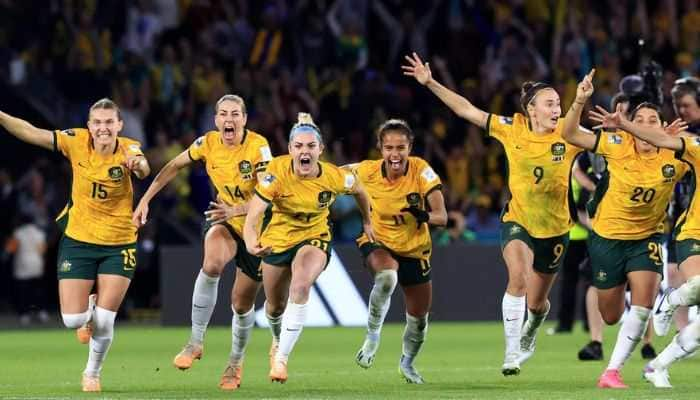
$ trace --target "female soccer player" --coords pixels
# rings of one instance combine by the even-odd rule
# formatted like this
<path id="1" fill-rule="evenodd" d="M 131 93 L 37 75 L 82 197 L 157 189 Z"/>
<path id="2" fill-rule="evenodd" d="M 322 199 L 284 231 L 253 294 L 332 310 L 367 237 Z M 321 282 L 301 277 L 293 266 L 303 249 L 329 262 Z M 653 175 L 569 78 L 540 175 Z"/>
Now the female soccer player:
<path id="1" fill-rule="evenodd" d="M 431 305 L 432 291 L 430 258 L 432 247 L 428 224 L 444 226 L 448 220 L 441 188 L 441 180 L 424 159 L 410 156 L 414 135 L 408 124 L 404 120 L 391 119 L 384 122 L 377 130 L 377 145 L 382 155 L 382 160 L 365 161 L 351 166 L 360 182 L 371 198 L 371 220 L 376 242 L 372 243 L 364 234 L 357 241 L 366 263 L 374 277 L 374 283 L 369 300 L 368 330 L 363 344 L 356 357 L 356 362 L 363 368 L 371 367 L 380 343 L 380 333 L 397 281 L 404 290 L 406 305 L 406 325 L 403 338 L 403 349 L 399 364 L 399 371 L 409 383 L 423 384 L 424 380 L 412 364 L 426 337 L 428 322 L 428 313 Z"/>
<path id="2" fill-rule="evenodd" d="M 80 328 L 77 335 L 83 344 L 89 342 L 89 356 L 82 378 L 82 390 L 88 392 L 101 392 L 100 373 L 104 359 L 112 343 L 115 317 L 129 286 L 136 267 L 136 249 L 137 231 L 130 221 L 132 209 L 133 193 L 131 173 L 142 179 L 150 173 L 150 169 L 137 141 L 118 136 L 123 127 L 119 107 L 109 99 L 101 99 L 90 107 L 87 129 L 79 128 L 53 132 L 37 128 L 25 121 L 0 112 L 0 125 L 22 141 L 61 153 L 71 162 L 73 176 L 70 200 L 56 221 L 63 231 L 57 260 L 60 308 L 64 324 L 69 328 Z M 97 281 L 96 295 L 90 294 Z"/>
<path id="3" fill-rule="evenodd" d="M 291 130 L 289 138 L 289 154 L 274 158 L 268 166 L 267 175 L 256 185 L 255 194 L 250 202 L 244 228 L 244 239 L 249 253 L 256 256 L 263 256 L 262 266 L 264 287 L 267 300 L 275 304 L 282 303 L 290 298 L 284 313 L 278 350 L 272 363 L 269 375 L 272 381 L 284 383 L 287 379 L 287 363 L 289 355 L 301 333 L 307 312 L 306 307 L 311 287 L 329 261 L 331 234 L 328 222 L 329 208 L 338 194 L 354 194 L 362 212 L 364 231 L 370 241 L 374 241 L 369 215 L 369 200 L 353 174 L 318 159 L 324 148 L 320 131 L 308 114 L 300 113 L 297 122 Z M 268 204 L 272 204 L 272 215 L 259 225 Z"/>
<path id="4" fill-rule="evenodd" d="M 592 229 L 589 241 L 589 250 L 593 272 L 593 284 L 598 290 L 598 304 L 604 321 L 609 325 L 619 321 L 625 309 L 625 291 L 628 283 L 631 291 L 631 308 L 621 327 L 608 366 L 598 380 L 598 388 L 626 388 L 620 374 L 620 369 L 644 334 L 658 289 L 663 267 L 661 247 L 666 210 L 675 186 L 687 171 L 687 165 L 674 157 L 674 151 L 659 149 L 620 130 L 592 135 L 582 132 L 579 128 L 580 116 L 584 105 L 593 92 L 592 78 L 594 71 L 590 72 L 578 86 L 576 97 L 565 119 L 563 136 L 568 142 L 604 156 L 607 162 L 607 171 L 597 186 L 595 194 L 588 208 Z M 663 121 L 659 107 L 650 103 L 642 103 L 631 112 L 631 119 L 640 125 L 663 128 Z"/>
<path id="5" fill-rule="evenodd" d="M 206 212 L 208 227 L 204 240 L 204 261 L 194 286 L 191 315 L 192 321 L 191 335 L 187 344 L 174 359 L 174 366 L 182 370 L 190 369 L 194 360 L 202 357 L 205 333 L 216 303 L 219 280 L 225 266 L 235 257 L 237 268 L 231 296 L 233 314 L 232 323 L 232 347 L 228 363 L 219 385 L 223 390 L 236 390 L 240 385 L 244 353 L 255 320 L 254 303 L 262 281 L 259 258 L 247 253 L 242 237 L 242 232 L 248 201 L 252 198 L 254 186 L 272 158 L 267 140 L 262 136 L 246 128 L 247 116 L 245 104 L 241 97 L 228 94 L 217 100 L 215 111 L 215 125 L 219 131 L 211 131 L 196 140 L 190 147 L 165 165 L 141 199 L 133 215 L 133 223 L 140 227 L 146 222 L 149 202 L 162 188 L 176 176 L 177 172 L 194 161 L 201 160 L 205 162 L 207 172 L 218 192 L 218 202 L 212 204 L 214 208 Z M 272 352 L 278 340 L 284 303 L 266 303 L 266 311 L 273 335 Z"/>
<path id="6" fill-rule="evenodd" d="M 700 304 L 700 206 L 693 195 L 688 208 L 680 217 L 675 230 L 676 249 L 680 270 L 687 281 L 677 289 L 669 288 L 660 302 L 657 310 L 653 316 L 654 327 L 658 334 L 665 335 L 668 331 L 672 321 L 674 312 L 679 306 L 690 306 Z M 682 137 L 678 135 L 670 135 L 658 126 L 650 126 L 626 120 L 620 117 L 621 112 L 609 113 L 602 109 L 591 113 L 591 119 L 601 122 L 606 127 L 623 129 L 638 138 L 660 148 L 675 151 L 676 156 L 689 165 L 694 177 L 694 183 L 698 180 L 697 171 L 700 166 L 700 139 L 696 137 Z M 646 365 L 643 376 L 656 387 L 671 387 L 667 370 L 671 364 L 692 354 L 700 345 L 700 318 L 681 330 L 667 347 L 653 360 Z"/>
<path id="7" fill-rule="evenodd" d="M 508 271 L 508 282 L 502 303 L 505 338 L 505 357 L 501 372 L 506 376 L 519 374 L 521 364 L 534 354 L 537 330 L 545 319 L 550 308 L 548 296 L 557 272 L 562 264 L 568 245 L 568 232 L 573 227 L 575 210 L 570 192 L 570 176 L 573 162 L 582 149 L 566 144 L 561 136 L 561 111 L 559 95 L 550 85 L 540 82 L 523 84 L 520 103 L 524 114 L 516 113 L 512 118 L 489 114 L 473 105 L 465 98 L 444 87 L 433 78 L 428 64 L 422 61 L 414 52 L 412 57 L 405 57 L 409 65 L 402 66 L 405 75 L 414 77 L 416 81 L 428 88 L 459 116 L 485 129 L 488 135 L 502 142 L 508 159 L 508 184 L 512 197 L 506 205 L 501 220 L 501 242 L 502 252 Z M 523 324 L 526 297 L 528 313 L 527 323 Z"/>

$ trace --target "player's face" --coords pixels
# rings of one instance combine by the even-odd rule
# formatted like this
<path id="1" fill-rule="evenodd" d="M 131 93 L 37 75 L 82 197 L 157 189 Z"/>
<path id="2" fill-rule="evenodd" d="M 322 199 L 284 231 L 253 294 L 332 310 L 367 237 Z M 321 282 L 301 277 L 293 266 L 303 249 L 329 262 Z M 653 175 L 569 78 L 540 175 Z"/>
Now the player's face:
<path id="1" fill-rule="evenodd" d="M 700 105 L 698 105 L 694 96 L 690 94 L 686 94 L 679 98 L 678 100 L 674 101 L 674 106 L 679 117 L 689 124 L 696 124 L 700 122 Z"/>
<path id="2" fill-rule="evenodd" d="M 88 123 L 88 128 L 95 146 L 100 145 L 107 146 L 114 145 L 117 139 L 117 136 L 123 127 L 123 121 L 119 119 L 117 111 L 113 109 L 105 109 L 100 108 L 90 111 Z"/>
<path id="3" fill-rule="evenodd" d="M 319 141 L 315 133 L 309 132 L 295 134 L 289 145 L 289 152 L 293 159 L 294 169 L 299 176 L 308 176 L 316 170 L 319 157 L 323 150 L 323 144 L 319 142 Z"/>
<path id="4" fill-rule="evenodd" d="M 216 113 L 215 120 L 215 124 L 222 136 L 225 143 L 230 145 L 233 144 L 234 140 L 238 135 L 242 135 L 247 121 L 247 115 L 243 112 L 240 104 L 234 101 L 227 100 L 220 104 Z"/>
<path id="5" fill-rule="evenodd" d="M 407 161 L 411 150 L 411 144 L 407 136 L 402 131 L 386 131 L 383 136 L 381 142 L 381 153 L 387 170 L 396 173 L 400 173 L 405 170 Z"/>
<path id="6" fill-rule="evenodd" d="M 642 108 L 637 111 L 634 117 L 633 121 L 638 124 L 648 127 L 661 127 L 662 123 L 661 119 L 657 111 L 653 109 L 649 108 Z M 654 150 L 654 146 L 643 140 L 635 139 L 637 146 L 639 151 L 646 152 Z"/>
<path id="7" fill-rule="evenodd" d="M 559 96 L 555 90 L 550 88 L 539 90 L 535 96 L 529 107 L 528 105 L 528 113 L 533 121 L 533 125 L 539 126 L 546 130 L 554 130 L 556 127 L 561 114 L 561 108 Z"/>

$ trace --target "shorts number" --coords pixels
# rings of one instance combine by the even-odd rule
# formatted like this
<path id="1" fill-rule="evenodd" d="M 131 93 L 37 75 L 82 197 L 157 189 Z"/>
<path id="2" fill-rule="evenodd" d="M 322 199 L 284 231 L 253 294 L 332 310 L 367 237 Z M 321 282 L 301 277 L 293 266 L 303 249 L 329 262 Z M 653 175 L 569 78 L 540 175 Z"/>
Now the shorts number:
<path id="1" fill-rule="evenodd" d="M 653 199 L 655 195 L 656 191 L 652 188 L 645 191 L 643 187 L 635 187 L 632 195 L 630 198 L 631 201 L 638 202 L 642 201 L 645 203 L 650 203 Z"/>
<path id="2" fill-rule="evenodd" d="M 533 175 L 535 176 L 536 180 L 535 179 L 535 184 L 539 184 L 542 179 L 544 175 L 544 173 L 543 168 L 538 166 L 539 167 L 535 167 L 533 171 Z"/>
<path id="3" fill-rule="evenodd" d="M 124 270 L 134 269 L 136 265 L 136 249 L 125 249 L 121 251 L 123 258 Z"/>
<path id="4" fill-rule="evenodd" d="M 309 244 L 315 247 L 319 248 L 324 251 L 327 251 L 328 249 L 328 242 L 317 239 L 313 239 L 309 241 Z"/>
<path id="5" fill-rule="evenodd" d="M 662 265 L 661 251 L 661 247 L 658 243 L 650 242 L 648 245 L 649 255 L 649 259 L 653 261 L 656 265 Z"/>
<path id="6" fill-rule="evenodd" d="M 105 199 L 107 198 L 107 192 L 103 184 L 94 182 L 92 184 L 92 198 Z"/>
<path id="7" fill-rule="evenodd" d="M 553 253 L 555 257 L 553 261 L 552 260 L 552 265 L 556 265 L 557 264 L 564 253 L 564 245 L 562 244 L 556 244 L 553 249 Z"/>
<path id="8" fill-rule="evenodd" d="M 240 198 L 241 200 L 245 200 L 245 196 L 244 195 L 239 188 L 238 184 L 232 192 L 229 186 L 225 185 L 225 189 L 234 201 L 236 198 Z"/>
<path id="9" fill-rule="evenodd" d="M 393 217 L 395 224 L 396 225 L 405 225 L 406 223 L 406 222 L 403 215 L 395 215 L 391 216 Z"/>

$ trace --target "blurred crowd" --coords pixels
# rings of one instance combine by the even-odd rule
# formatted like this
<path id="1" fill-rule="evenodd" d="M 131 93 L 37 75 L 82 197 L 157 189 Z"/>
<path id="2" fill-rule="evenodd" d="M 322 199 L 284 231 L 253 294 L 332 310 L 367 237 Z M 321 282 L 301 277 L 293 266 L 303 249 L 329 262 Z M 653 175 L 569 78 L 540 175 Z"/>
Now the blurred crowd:
<path id="1" fill-rule="evenodd" d="M 668 94 L 675 78 L 698 74 L 700 45 L 700 9 L 696 0 L 624 1 L 542 0 L 431 0 L 415 1 L 387 0 L 27 0 L 23 2 L 0 0 L 0 78 L 15 87 L 47 88 L 45 92 L 58 93 L 66 110 L 58 128 L 84 126 L 89 105 L 101 97 L 112 97 L 121 107 L 125 125 L 123 134 L 140 140 L 155 172 L 201 134 L 213 128 L 213 103 L 225 93 L 236 93 L 247 101 L 248 127 L 268 137 L 275 155 L 286 152 L 286 136 L 299 111 L 309 111 L 321 128 L 326 144 L 325 159 L 340 164 L 378 157 L 374 129 L 387 117 L 405 118 L 417 133 L 414 154 L 426 159 L 442 176 L 451 220 L 450 229 L 436 233 L 438 245 L 461 240 L 498 241 L 498 213 L 508 197 L 505 178 L 506 162 L 502 147 L 476 127 L 457 118 L 428 91 L 400 72 L 403 56 L 414 51 L 430 63 L 435 78 L 490 113 L 509 115 L 519 111 L 520 84 L 530 79 L 552 82 L 562 97 L 563 113 L 573 101 L 578 80 L 594 66 L 596 70 L 594 103 L 608 105 L 623 76 L 636 73 L 651 58 L 662 66 L 667 119 L 674 115 Z M 53 239 L 51 220 L 67 198 L 68 168 L 54 168 L 46 159 L 20 177 L 0 172 L 3 211 L 18 209 Z M 159 215 L 195 227 L 213 194 L 204 171 L 200 165 L 191 169 L 157 197 Z M 351 241 L 360 229 L 352 199 L 340 199 L 334 208 L 337 240 Z M 163 234 L 153 227 L 142 235 L 147 250 L 152 250 Z M 20 218 L 3 218 L 2 237 L 11 238 Z M 16 207 L 5 207 L 6 202 L 16 202 Z M 37 150 L 27 157 L 41 157 Z"/>

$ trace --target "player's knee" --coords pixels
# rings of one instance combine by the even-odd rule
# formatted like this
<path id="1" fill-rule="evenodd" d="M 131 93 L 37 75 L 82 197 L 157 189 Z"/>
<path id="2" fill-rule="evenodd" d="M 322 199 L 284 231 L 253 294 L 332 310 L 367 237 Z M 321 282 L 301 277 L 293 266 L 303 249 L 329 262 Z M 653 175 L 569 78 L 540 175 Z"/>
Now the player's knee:
<path id="1" fill-rule="evenodd" d="M 115 311 L 111 311 L 98 306 L 95 309 L 93 320 L 94 322 L 94 331 L 93 336 L 100 337 L 111 337 L 113 334 L 114 322 L 117 314 Z"/>
<path id="2" fill-rule="evenodd" d="M 295 303 L 300 304 L 304 304 L 308 298 L 310 291 L 310 286 L 304 283 L 294 283 L 290 286 L 289 295 L 290 299 Z"/>
<path id="3" fill-rule="evenodd" d="M 252 300 L 247 298 L 243 299 L 237 297 L 232 304 L 232 308 L 235 313 L 240 315 L 245 314 L 251 310 L 255 306 Z"/>
<path id="4" fill-rule="evenodd" d="M 688 298 L 690 305 L 697 305 L 700 301 L 700 276 L 694 276 L 687 280 L 686 284 L 688 287 L 689 298 Z"/>
<path id="5" fill-rule="evenodd" d="M 283 314 L 287 304 L 286 300 L 282 301 L 272 302 L 266 299 L 265 311 L 267 315 L 272 318 L 276 318 L 281 316 Z"/>
<path id="6" fill-rule="evenodd" d="M 67 328 L 76 329 L 84 325 L 88 321 L 89 317 L 89 313 L 87 311 L 83 313 L 71 314 L 66 314 L 62 313 L 62 319 L 64 324 Z"/>
<path id="7" fill-rule="evenodd" d="M 216 278 L 220 276 L 226 264 L 223 259 L 215 257 L 211 257 L 204 260 L 202 268 L 203 272 L 208 276 L 212 278 Z"/>
<path id="8" fill-rule="evenodd" d="M 375 286 L 380 290 L 385 293 L 393 293 L 398 281 L 398 276 L 397 271 L 389 269 L 380 271 L 375 274 Z"/>
<path id="9" fill-rule="evenodd" d="M 620 313 L 614 312 L 605 312 L 601 311 L 601 315 L 604 322 L 608 325 L 613 325 L 619 322 L 621 318 L 622 314 Z"/>

